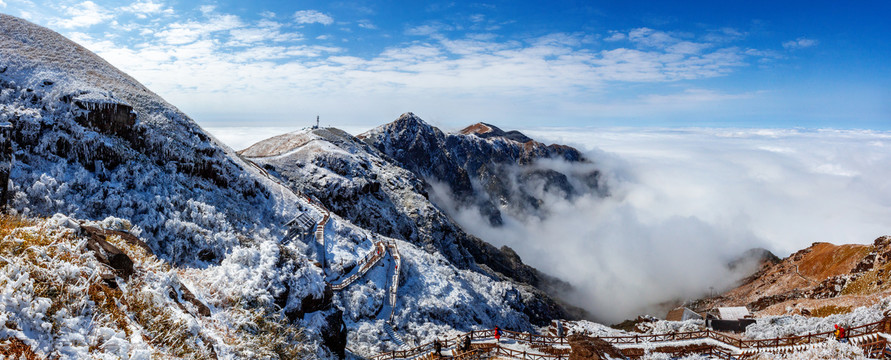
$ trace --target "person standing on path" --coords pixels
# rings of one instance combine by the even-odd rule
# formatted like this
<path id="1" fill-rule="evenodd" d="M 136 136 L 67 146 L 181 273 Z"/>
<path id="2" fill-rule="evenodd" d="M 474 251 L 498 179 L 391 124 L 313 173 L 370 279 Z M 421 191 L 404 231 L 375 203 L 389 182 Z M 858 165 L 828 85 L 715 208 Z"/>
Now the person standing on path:
<path id="1" fill-rule="evenodd" d="M 495 326 L 494 331 L 494 337 L 496 341 L 496 343 L 500 343 L 500 338 L 501 332 L 498 326 Z"/>

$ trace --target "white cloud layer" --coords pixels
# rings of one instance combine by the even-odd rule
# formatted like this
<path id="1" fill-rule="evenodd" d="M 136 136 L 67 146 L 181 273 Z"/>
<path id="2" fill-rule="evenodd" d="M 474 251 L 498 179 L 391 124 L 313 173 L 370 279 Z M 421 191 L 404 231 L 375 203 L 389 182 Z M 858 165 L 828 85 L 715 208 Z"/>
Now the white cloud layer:
<path id="1" fill-rule="evenodd" d="M 325 25 L 331 25 L 334 21 L 332 17 L 316 10 L 301 10 L 294 13 L 294 17 L 296 22 L 300 24 L 308 24 L 317 23 Z"/>
<path id="2" fill-rule="evenodd" d="M 592 49 L 593 38 L 590 34 L 556 33 L 533 38 L 505 40 L 493 34 L 477 33 L 453 37 L 442 34 L 451 28 L 439 23 L 407 29 L 407 33 L 426 39 L 392 46 L 366 57 L 349 56 L 341 47 L 304 44 L 300 29 L 266 18 L 252 24 L 235 15 L 221 13 L 212 6 L 203 6 L 201 17 L 172 22 L 160 27 L 151 23 L 132 30 L 148 37 L 133 44 L 122 43 L 119 38 L 95 38 L 81 32 L 75 39 L 200 120 L 215 119 L 219 126 L 243 120 L 262 112 L 267 125 L 281 124 L 293 118 L 311 117 L 325 109 L 327 117 L 345 119 L 355 124 L 363 118 L 390 118 L 406 111 L 429 112 L 445 118 L 471 112 L 480 118 L 499 118 L 595 114 L 607 116 L 656 111 L 665 109 L 653 98 L 638 104 L 612 103 L 604 109 L 604 102 L 592 101 L 616 83 L 665 83 L 723 76 L 747 65 L 754 56 L 737 47 L 711 44 L 684 34 L 674 34 L 647 28 L 635 29 L 621 35 L 633 41 L 604 49 Z M 711 97 L 691 96 L 689 89 L 677 88 L 677 100 L 692 99 L 694 105 L 709 99 L 719 103 L 738 99 L 737 95 L 711 92 Z M 293 15 L 297 23 L 333 24 L 332 17 L 314 10 L 301 10 Z M 145 5 L 145 11 L 155 11 L 158 7 Z M 328 33 L 316 37 L 329 40 Z"/>
<path id="3" fill-rule="evenodd" d="M 148 1 L 142 1 L 131 3 L 130 5 L 120 8 L 121 11 L 129 12 L 135 14 L 139 19 L 144 19 L 151 15 L 164 13 L 165 14 L 172 14 L 173 10 L 169 8 L 164 9 L 164 3 L 157 3 L 150 0 Z"/>
<path id="4" fill-rule="evenodd" d="M 102 7 L 91 1 L 85 1 L 72 6 L 63 6 L 63 12 L 69 17 L 62 19 L 58 19 L 54 22 L 57 26 L 68 29 L 87 27 L 102 23 L 113 18 L 113 14 L 109 10 Z"/>
<path id="5" fill-rule="evenodd" d="M 571 202 L 550 198 L 545 205 L 553 214 L 546 220 L 522 222 L 508 217 L 504 228 L 491 228 L 474 208 L 450 211 L 465 228 L 494 244 L 510 246 L 529 264 L 572 283 L 579 289 L 573 300 L 606 321 L 618 321 L 646 311 L 664 317 L 656 302 L 694 298 L 728 286 L 739 276 L 725 269 L 728 261 L 751 247 L 765 247 L 782 257 L 818 241 L 840 243 L 869 243 L 879 236 L 891 234 L 891 156 L 891 133 L 840 131 L 686 129 L 682 130 L 623 129 L 553 129 L 523 131 L 534 138 L 573 144 L 588 151 L 609 180 L 612 195 L 605 200 L 591 195 Z"/>

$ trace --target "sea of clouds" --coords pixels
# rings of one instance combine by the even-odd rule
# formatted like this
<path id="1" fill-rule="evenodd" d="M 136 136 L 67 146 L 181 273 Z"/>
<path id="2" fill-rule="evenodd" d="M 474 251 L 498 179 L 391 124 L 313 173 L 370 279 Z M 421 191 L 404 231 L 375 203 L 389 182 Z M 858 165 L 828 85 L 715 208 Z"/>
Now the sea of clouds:
<path id="1" fill-rule="evenodd" d="M 806 130 L 664 129 L 544 129 L 526 130 L 527 135 L 551 143 L 568 143 L 586 151 L 606 175 L 612 196 L 602 199 L 591 196 L 572 201 L 552 201 L 548 205 L 553 215 L 542 221 L 512 222 L 502 229 L 494 229 L 462 213 L 457 220 L 488 241 L 511 246 L 530 264 L 573 283 L 578 289 L 574 301 L 605 320 L 615 321 L 648 311 L 662 317 L 661 302 L 689 299 L 732 286 L 749 269 L 733 272 L 726 267 L 727 262 L 750 248 L 763 247 L 782 257 L 817 242 L 848 243 L 870 243 L 877 237 L 891 233 L 891 133 L 864 131 Z"/>
<path id="2" fill-rule="evenodd" d="M 891 132 L 842 130 L 758 129 L 543 128 L 522 130 L 528 135 L 543 142 L 569 144 L 583 150 L 602 172 L 610 194 L 606 199 L 594 194 L 567 201 L 558 196 L 545 196 L 546 218 L 514 218 L 505 212 L 505 226 L 492 227 L 475 208 L 456 208 L 433 188 L 434 200 L 468 231 L 498 246 L 509 245 L 529 264 L 571 283 L 576 291 L 565 295 L 604 322 L 616 322 L 645 312 L 664 317 L 665 305 L 725 290 L 753 268 L 749 267 L 727 268 L 727 264 L 750 248 L 764 247 L 782 258 L 815 242 L 850 243 L 869 243 L 879 236 L 891 234 Z M 211 129 L 212 133 L 235 148 L 248 147 L 248 138 L 275 132 L 246 129 L 223 131 Z"/>

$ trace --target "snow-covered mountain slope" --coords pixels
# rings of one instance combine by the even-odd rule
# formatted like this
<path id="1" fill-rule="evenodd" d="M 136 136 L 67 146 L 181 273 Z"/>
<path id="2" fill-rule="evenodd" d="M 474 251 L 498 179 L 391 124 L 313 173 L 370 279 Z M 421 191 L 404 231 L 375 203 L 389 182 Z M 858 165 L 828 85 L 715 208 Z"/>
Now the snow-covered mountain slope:
<path id="1" fill-rule="evenodd" d="M 530 216 L 547 217 L 542 205 L 546 197 L 553 196 L 568 199 L 587 193 L 608 194 L 599 172 L 591 161 L 574 148 L 561 145 L 546 145 L 535 141 L 516 131 L 506 132 L 490 124 L 479 123 L 466 128 L 457 134 L 448 134 L 428 124 L 412 113 L 406 113 L 393 122 L 376 128 L 357 136 L 396 161 L 401 166 L 429 182 L 446 184 L 448 194 L 440 195 L 465 206 L 476 206 L 495 226 L 503 222 L 501 211 L 506 211 L 518 218 Z"/>
<path id="2" fill-rule="evenodd" d="M 281 204 L 294 199 L 275 198 L 260 178 L 249 173 L 233 153 L 206 134 L 188 117 L 131 78 L 80 46 L 53 32 L 18 19 L 4 15 L 0 20 L 0 119 L 13 124 L 12 144 L 15 160 L 11 177 L 15 194 L 11 205 L 24 215 L 60 212 L 90 218 L 113 216 L 129 218 L 149 235 L 151 246 L 162 255 L 182 264 L 204 263 L 195 255 L 199 253 L 211 263 L 239 242 L 238 237 L 264 230 L 276 236 L 273 224 L 280 223 L 295 212 L 295 207 Z"/>
<path id="3" fill-rule="evenodd" d="M 324 128 L 320 129 L 306 129 L 264 140 L 240 152 L 242 156 L 250 159 L 284 180 L 290 187 L 317 198 L 333 212 L 368 230 L 412 243 L 431 253 L 439 252 L 451 263 L 459 268 L 473 270 L 494 278 L 507 278 L 544 289 L 566 285 L 526 265 L 509 249 L 500 250 L 468 234 L 455 224 L 437 207 L 428 200 L 425 189 L 428 185 L 412 173 L 392 163 L 387 157 L 358 139 L 338 129 Z M 527 295 L 522 297 L 522 309 L 533 323 L 541 324 L 553 319 L 570 316 L 562 308 L 540 291 L 527 287 L 523 287 Z"/>
<path id="4" fill-rule="evenodd" d="M 393 325 L 397 336 L 409 343 L 431 338 L 442 332 L 464 331 L 497 325 L 531 331 L 533 323 L 561 314 L 560 309 L 535 289 L 515 283 L 481 266 L 455 266 L 449 253 L 378 235 L 387 225 L 380 225 L 369 231 L 327 211 L 248 162 L 204 132 L 190 118 L 100 58 L 54 32 L 13 17 L 0 14 L 0 120 L 12 123 L 11 212 L 29 219 L 63 213 L 56 218 L 84 220 L 106 228 L 128 223 L 127 233 L 145 242 L 157 260 L 139 260 L 147 255 L 123 244 L 120 251 L 133 259 L 133 273 L 123 277 L 89 261 L 83 232 L 49 237 L 48 244 L 24 247 L 24 252 L 34 251 L 39 260 L 29 265 L 14 261 L 0 261 L 2 295 L 0 340 L 15 341 L 42 356 L 80 359 L 83 349 L 70 350 L 66 324 L 79 324 L 72 333 L 88 351 L 112 340 L 117 347 L 110 352 L 137 357 L 150 354 L 178 356 L 171 344 L 151 342 L 167 335 L 126 329 L 146 326 L 126 299 L 150 297 L 154 307 L 170 307 L 169 318 L 187 322 L 189 332 L 182 340 L 203 346 L 189 353 L 200 358 L 288 358 L 284 351 L 291 348 L 312 349 L 308 357 L 340 356 L 345 346 L 362 353 L 395 348 L 385 321 L 389 312 L 388 282 L 397 280 Z M 57 265 L 78 276 L 48 279 L 52 287 L 69 286 L 74 293 L 106 279 L 122 291 L 101 305 L 70 302 L 57 291 L 47 291 L 37 279 L 51 275 Z M 390 257 L 383 260 L 344 290 L 334 291 L 328 282 L 337 283 L 374 249 L 377 240 L 397 245 L 402 255 L 398 273 Z M 182 303 L 184 286 L 207 308 L 194 315 L 192 305 Z M 319 147 L 319 157 L 336 161 L 343 150 L 339 147 Z M 65 264 L 54 260 L 56 246 L 81 259 Z M 305 189 L 325 189 L 329 184 L 323 178 L 311 178 Z M 106 313 L 136 321 L 113 323 L 102 320 Z M 0 238 L 4 244 L 21 244 L 14 234 Z M 23 284 L 35 284 L 31 293 L 12 289 Z M 384 224 L 397 214 L 380 212 Z M 419 198 L 406 192 L 403 201 L 410 203 Z M 348 187 L 328 189 L 352 195 Z M 397 183 L 414 188 L 418 180 Z M 67 225 L 45 225 L 63 232 Z M 491 246 L 484 251 L 505 255 Z M 276 336 L 292 332 L 302 336 Z M 66 235 L 74 239 L 61 245 Z"/>
<path id="5" fill-rule="evenodd" d="M 0 120 L 11 123 L 13 160 L 11 177 L 12 211 L 25 216 L 47 216 L 57 213 L 88 220 L 119 217 L 133 223 L 132 233 L 141 237 L 159 258 L 179 269 L 209 270 L 219 275 L 214 280 L 202 275 L 195 279 L 210 282 L 207 287 L 197 286 L 196 296 L 252 305 L 248 308 L 266 311 L 278 306 L 287 310 L 304 308 L 302 299 L 323 297 L 324 283 L 321 270 L 312 266 L 299 247 L 286 250 L 280 243 L 288 232 L 287 221 L 308 208 L 296 194 L 266 178 L 200 129 L 190 118 L 100 58 L 54 32 L 13 17 L 0 14 Z M 289 323 L 297 329 L 309 325 L 307 344 L 320 344 L 322 324 Z M 314 309 L 333 319 L 334 307 Z M 274 305 L 273 299 L 285 299 Z"/>

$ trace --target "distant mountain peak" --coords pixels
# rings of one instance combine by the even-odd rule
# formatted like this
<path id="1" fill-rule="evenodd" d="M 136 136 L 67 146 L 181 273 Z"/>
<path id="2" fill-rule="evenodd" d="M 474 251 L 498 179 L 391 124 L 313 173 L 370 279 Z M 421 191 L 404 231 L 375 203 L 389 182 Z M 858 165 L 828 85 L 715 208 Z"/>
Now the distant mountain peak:
<path id="1" fill-rule="evenodd" d="M 407 112 L 402 114 L 399 118 L 390 124 L 391 125 L 400 128 L 431 128 L 433 127 L 416 115 L 411 112 Z"/>
<path id="2" fill-rule="evenodd" d="M 407 112 L 400 115 L 400 116 L 396 121 L 396 122 L 405 121 L 413 121 L 422 123 L 426 123 L 423 120 L 412 112 Z"/>
<path id="3" fill-rule="evenodd" d="M 496 126 L 487 123 L 479 122 L 463 129 L 458 133 L 465 135 L 474 135 L 483 138 L 499 137 L 515 141 L 521 143 L 526 143 L 534 140 L 530 138 L 518 131 L 514 130 L 506 132 Z"/>

